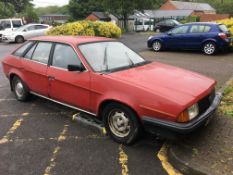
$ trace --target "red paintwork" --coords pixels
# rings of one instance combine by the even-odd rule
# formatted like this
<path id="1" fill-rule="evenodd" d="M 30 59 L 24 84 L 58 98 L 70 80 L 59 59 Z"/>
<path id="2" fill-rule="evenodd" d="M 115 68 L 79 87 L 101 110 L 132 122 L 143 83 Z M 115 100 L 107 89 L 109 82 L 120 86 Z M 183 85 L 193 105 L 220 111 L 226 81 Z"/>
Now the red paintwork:
<path id="1" fill-rule="evenodd" d="M 188 71 L 156 62 L 139 67 L 108 74 L 104 74 L 93 72 L 80 52 L 77 47 L 78 44 L 89 42 L 111 40 L 111 39 L 96 37 L 40 37 L 33 40 L 52 41 L 70 44 L 75 49 L 83 64 L 87 67 L 89 71 L 77 73 L 78 72 L 69 72 L 65 70 L 47 66 L 32 61 L 19 58 L 12 55 L 7 56 L 3 61 L 4 72 L 8 77 L 12 74 L 16 74 L 26 83 L 30 90 L 51 98 L 80 108 L 98 115 L 102 103 L 111 100 L 120 102 L 132 108 L 137 113 L 139 117 L 148 116 L 172 121 L 176 121 L 179 114 L 212 91 L 216 83 L 215 80 L 206 77 L 199 74 Z M 49 81 L 47 76 L 54 76 L 56 80 Z"/>

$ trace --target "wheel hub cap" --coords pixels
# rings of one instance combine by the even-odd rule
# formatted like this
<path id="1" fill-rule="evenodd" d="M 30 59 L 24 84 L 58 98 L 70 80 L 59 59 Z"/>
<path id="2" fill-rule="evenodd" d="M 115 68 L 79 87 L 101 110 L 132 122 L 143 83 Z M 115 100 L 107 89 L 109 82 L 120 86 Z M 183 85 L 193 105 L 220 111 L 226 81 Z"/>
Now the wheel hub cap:
<path id="1" fill-rule="evenodd" d="M 22 97 L 24 92 L 23 84 L 21 82 L 17 82 L 17 83 L 15 87 L 15 91 L 18 97 Z"/>
<path id="2" fill-rule="evenodd" d="M 153 45 L 154 50 L 156 51 L 160 50 L 161 46 L 162 45 L 158 42 L 155 42 Z"/>
<path id="3" fill-rule="evenodd" d="M 125 137 L 130 133 L 130 129 L 129 120 L 127 116 L 126 116 L 124 112 L 120 112 L 116 111 L 114 112 L 112 112 L 109 117 L 109 126 L 111 130 L 116 136 L 121 137 Z"/>
<path id="4" fill-rule="evenodd" d="M 206 54 L 213 54 L 215 50 L 215 46 L 212 44 L 207 44 L 206 46 L 205 44 L 204 50 Z"/>

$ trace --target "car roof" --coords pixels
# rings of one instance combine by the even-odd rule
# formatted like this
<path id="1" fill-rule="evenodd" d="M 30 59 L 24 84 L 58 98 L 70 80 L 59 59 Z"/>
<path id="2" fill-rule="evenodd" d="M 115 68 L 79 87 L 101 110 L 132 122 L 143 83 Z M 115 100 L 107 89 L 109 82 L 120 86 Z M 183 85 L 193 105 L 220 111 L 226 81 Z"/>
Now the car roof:
<path id="1" fill-rule="evenodd" d="M 198 25 L 218 25 L 218 23 L 214 22 L 193 22 L 191 23 L 187 23 L 187 25 L 195 25 L 193 24 Z M 185 24 L 184 23 L 184 25 L 185 25 Z"/>
<path id="2" fill-rule="evenodd" d="M 95 42 L 106 41 L 113 41 L 113 39 L 109 38 L 102 37 L 90 36 L 39 36 L 41 37 L 36 37 L 29 40 L 43 41 L 47 41 L 63 43 L 71 44 L 76 45 L 87 43 Z"/>

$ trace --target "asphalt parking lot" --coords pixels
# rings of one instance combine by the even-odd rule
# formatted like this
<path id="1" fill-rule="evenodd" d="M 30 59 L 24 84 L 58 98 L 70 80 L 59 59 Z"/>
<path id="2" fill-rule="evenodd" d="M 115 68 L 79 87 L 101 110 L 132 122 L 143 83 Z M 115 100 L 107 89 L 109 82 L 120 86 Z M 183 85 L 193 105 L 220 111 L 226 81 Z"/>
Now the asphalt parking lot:
<path id="1" fill-rule="evenodd" d="M 8 81 L 3 74 L 1 66 L 0 68 L 0 164 L 0 174 L 25 174 L 43 174 L 47 175 L 54 174 L 85 174 L 89 175 L 96 174 L 130 174 L 134 175 L 141 174 L 155 174 L 162 175 L 166 173 L 156 155 L 163 143 L 148 135 L 134 145 L 129 147 L 123 146 L 113 142 L 98 129 L 79 121 L 72 120 L 72 116 L 78 112 L 36 97 L 34 97 L 28 102 L 24 103 L 16 101 L 13 94 L 10 90 Z M 198 72 L 214 78 L 218 81 L 218 88 L 222 86 L 227 79 L 233 74 L 233 54 L 223 54 L 211 57 L 205 56 L 198 52 L 180 52 L 170 51 L 155 53 L 146 48 L 146 42 L 147 35 L 138 35 L 131 34 L 129 35 L 124 35 L 121 41 L 141 54 L 149 60 L 156 61 L 177 66 Z M 16 46 L 16 44 L 6 44 L 0 43 L 0 60 Z"/>

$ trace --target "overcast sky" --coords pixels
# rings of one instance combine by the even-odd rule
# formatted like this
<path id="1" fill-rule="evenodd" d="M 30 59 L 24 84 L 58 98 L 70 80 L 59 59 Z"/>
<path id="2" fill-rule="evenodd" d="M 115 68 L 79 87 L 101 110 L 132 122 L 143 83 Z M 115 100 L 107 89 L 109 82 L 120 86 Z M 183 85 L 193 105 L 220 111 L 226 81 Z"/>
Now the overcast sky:
<path id="1" fill-rule="evenodd" d="M 54 5 L 61 6 L 68 4 L 69 0 L 34 0 L 32 1 L 36 8 L 37 7 L 42 7 Z"/>

